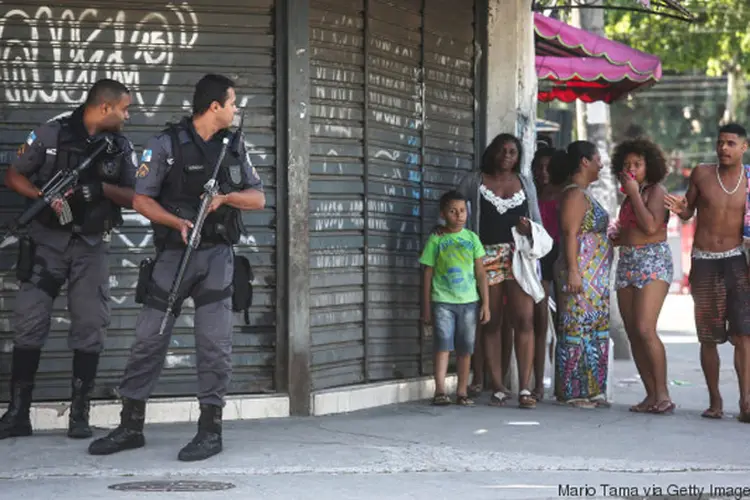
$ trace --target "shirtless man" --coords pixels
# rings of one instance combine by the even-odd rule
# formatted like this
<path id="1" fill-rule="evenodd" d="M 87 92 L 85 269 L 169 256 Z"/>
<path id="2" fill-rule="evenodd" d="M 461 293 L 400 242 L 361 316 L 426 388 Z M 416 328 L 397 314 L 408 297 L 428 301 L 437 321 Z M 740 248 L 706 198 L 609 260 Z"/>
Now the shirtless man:
<path id="1" fill-rule="evenodd" d="M 719 165 L 699 165 L 692 171 L 686 196 L 665 195 L 665 206 L 684 220 L 689 220 L 697 209 L 697 221 L 693 246 L 690 278 L 691 292 L 694 299 L 696 328 L 700 343 L 701 364 L 709 391 L 710 407 L 702 413 L 703 418 L 723 418 L 723 403 L 719 390 L 719 375 L 720 361 L 717 346 L 729 340 L 735 347 L 735 369 L 739 378 L 740 401 L 740 421 L 750 424 L 750 280 L 748 266 L 743 248 L 743 230 L 747 196 L 747 181 L 743 165 L 743 156 L 748 148 L 747 132 L 741 125 L 729 124 L 720 128 L 716 148 Z"/>

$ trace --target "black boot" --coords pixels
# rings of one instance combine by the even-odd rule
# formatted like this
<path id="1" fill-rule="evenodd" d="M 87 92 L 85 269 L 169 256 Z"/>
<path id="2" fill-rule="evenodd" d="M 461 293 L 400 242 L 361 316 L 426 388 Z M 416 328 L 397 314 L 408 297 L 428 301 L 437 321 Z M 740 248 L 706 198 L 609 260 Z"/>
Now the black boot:
<path id="1" fill-rule="evenodd" d="M 73 374 L 71 404 L 69 418 L 68 437 L 82 439 L 89 438 L 93 434 L 89 424 L 90 404 L 91 391 L 93 390 L 99 358 L 99 354 L 75 350 L 73 360 Z"/>
<path id="2" fill-rule="evenodd" d="M 143 432 L 143 428 L 145 419 L 145 401 L 140 401 L 127 398 L 123 398 L 123 407 L 121 413 L 121 422 L 119 426 L 104 437 L 93 441 L 90 445 L 88 450 L 90 455 L 108 455 L 127 450 L 139 448 L 145 446 L 145 440 Z"/>
<path id="3" fill-rule="evenodd" d="M 69 418 L 68 437 L 72 438 L 81 439 L 90 438 L 93 433 L 89 424 L 90 402 L 90 394 L 94 386 L 93 381 L 86 382 L 75 377 L 72 382 L 72 394 Z"/>
<path id="4" fill-rule="evenodd" d="M 178 460 L 183 461 L 197 461 L 206 459 L 219 453 L 222 451 L 222 408 L 214 405 L 200 404 L 200 415 L 198 425 L 198 431 L 195 437 L 178 453 Z"/>
<path id="5" fill-rule="evenodd" d="M 30 410 L 34 385 L 34 380 L 38 367 L 41 354 L 41 349 L 23 349 L 14 347 L 12 357 L 12 368 L 10 386 L 10 401 L 6 412 L 0 419 L 0 439 L 32 435 L 32 428 L 30 420 Z"/>
<path id="6" fill-rule="evenodd" d="M 32 428 L 30 420 L 30 408 L 32 399 L 33 383 L 17 381 L 11 381 L 11 399 L 7 411 L 0 419 L 0 439 L 12 437 L 28 436 L 32 435 Z"/>

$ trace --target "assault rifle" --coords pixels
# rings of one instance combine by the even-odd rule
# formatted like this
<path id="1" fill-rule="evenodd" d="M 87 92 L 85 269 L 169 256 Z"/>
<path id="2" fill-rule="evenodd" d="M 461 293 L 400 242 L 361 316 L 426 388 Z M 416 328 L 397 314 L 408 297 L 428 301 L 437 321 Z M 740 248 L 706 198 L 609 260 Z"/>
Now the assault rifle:
<path id="1" fill-rule="evenodd" d="M 19 230 L 29 224 L 45 207 L 50 205 L 57 200 L 64 199 L 69 190 L 75 187 L 82 172 L 89 168 L 94 160 L 106 150 L 112 151 L 114 146 L 113 138 L 105 133 L 90 140 L 97 145 L 93 152 L 88 156 L 75 168 L 65 168 L 58 170 L 55 174 L 41 189 L 41 195 L 6 227 L 7 231 L 0 243 L 0 248 L 4 248 L 11 237 L 16 236 Z M 69 222 L 72 218 L 69 207 L 65 203 L 63 218 Z"/>
<path id="2" fill-rule="evenodd" d="M 179 289 L 183 280 L 193 253 L 200 246 L 201 232 L 211 203 L 219 191 L 219 185 L 217 179 L 220 168 L 230 143 L 230 137 L 223 137 L 220 153 L 214 166 L 211 178 L 204 185 L 204 193 L 201 200 L 201 204 L 188 239 L 187 245 L 183 253 L 167 299 L 167 307 L 159 329 L 159 335 L 163 335 L 166 329 L 169 318 L 173 313 L 178 297 Z M 238 128 L 232 137 L 233 149 L 235 153 L 240 151 L 242 137 L 241 133 L 244 120 L 243 112 Z"/>

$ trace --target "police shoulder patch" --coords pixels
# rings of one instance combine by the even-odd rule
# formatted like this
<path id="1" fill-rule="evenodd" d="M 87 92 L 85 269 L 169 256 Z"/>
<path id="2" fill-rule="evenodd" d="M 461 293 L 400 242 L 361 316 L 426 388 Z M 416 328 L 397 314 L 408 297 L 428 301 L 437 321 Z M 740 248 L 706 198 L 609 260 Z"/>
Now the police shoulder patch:
<path id="1" fill-rule="evenodd" d="M 136 177 L 139 178 L 144 178 L 149 174 L 150 170 L 148 166 L 144 163 L 142 163 L 138 168 L 136 172 Z"/>
<path id="2" fill-rule="evenodd" d="M 242 165 L 237 165 L 231 165 L 229 168 L 229 172 L 230 178 L 233 184 L 242 184 Z"/>
<path id="3" fill-rule="evenodd" d="M 31 131 L 27 138 L 26 143 L 28 146 L 32 145 L 34 141 L 35 141 L 37 136 L 36 137 L 35 131 Z"/>
<path id="4" fill-rule="evenodd" d="M 20 145 L 17 150 L 17 157 L 19 158 L 23 156 L 27 149 L 27 145 L 28 144 L 24 143 Z"/>
<path id="5" fill-rule="evenodd" d="M 141 160 L 143 163 L 147 163 L 151 161 L 152 157 L 152 151 L 149 149 L 145 149 L 143 152 Z"/>

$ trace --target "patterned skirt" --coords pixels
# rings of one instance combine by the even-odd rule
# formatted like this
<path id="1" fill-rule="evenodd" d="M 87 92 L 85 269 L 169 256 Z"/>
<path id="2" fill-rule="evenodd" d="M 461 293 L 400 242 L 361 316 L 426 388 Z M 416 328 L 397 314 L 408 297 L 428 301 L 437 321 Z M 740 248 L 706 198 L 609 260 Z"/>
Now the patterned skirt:
<path id="1" fill-rule="evenodd" d="M 584 233 L 579 236 L 579 269 L 582 277 L 583 291 L 578 294 L 568 294 L 559 289 L 558 340 L 556 348 L 556 375 L 555 386 L 557 398 L 562 401 L 593 398 L 606 396 L 608 373 L 609 340 L 610 274 L 613 255 L 612 249 L 605 234 L 595 233 Z M 557 283 L 560 287 L 567 282 L 567 274 L 564 270 L 564 258 L 561 253 L 558 263 Z"/>
<path id="2" fill-rule="evenodd" d="M 485 245 L 484 247 L 486 254 L 483 258 L 483 262 L 486 272 L 489 286 L 497 285 L 507 280 L 513 280 L 512 265 L 512 259 L 514 250 L 514 246 L 511 242 L 506 244 L 501 244 Z"/>

